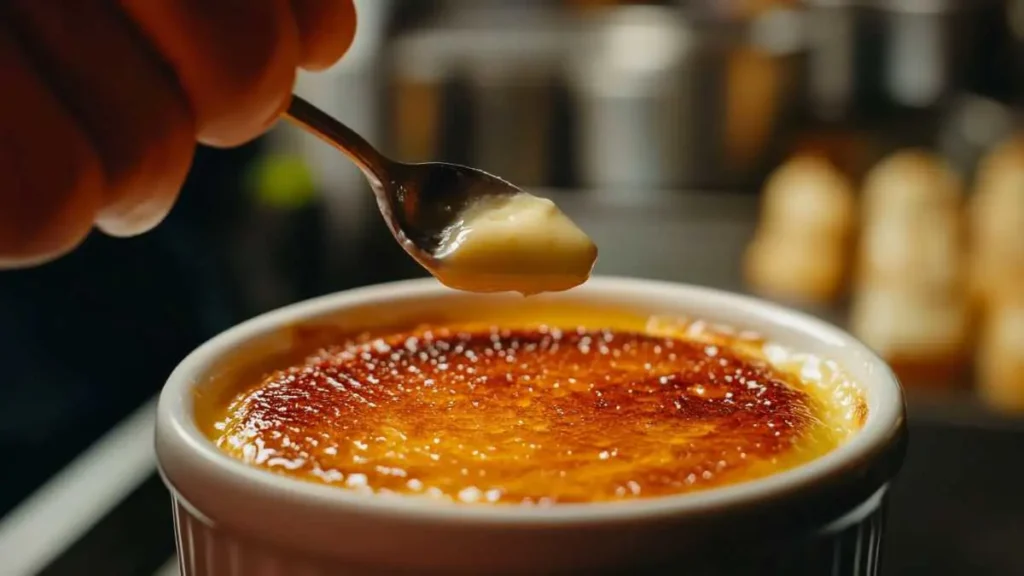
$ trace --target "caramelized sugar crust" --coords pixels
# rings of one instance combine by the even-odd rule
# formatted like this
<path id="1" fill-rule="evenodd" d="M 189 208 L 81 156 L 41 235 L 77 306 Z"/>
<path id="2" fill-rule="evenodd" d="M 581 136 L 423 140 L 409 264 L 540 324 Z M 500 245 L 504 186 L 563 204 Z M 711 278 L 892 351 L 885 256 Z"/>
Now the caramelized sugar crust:
<path id="1" fill-rule="evenodd" d="M 415 494 L 464 502 L 536 504 L 621 500 L 684 493 L 760 477 L 807 461 L 835 447 L 834 431 L 820 419 L 819 401 L 795 384 L 795 378 L 737 350 L 692 340 L 625 331 L 523 329 L 454 326 L 428 328 L 330 348 L 291 368 L 279 371 L 237 396 L 216 428 L 215 440 L 223 450 L 247 462 L 291 476 L 367 492 Z"/>

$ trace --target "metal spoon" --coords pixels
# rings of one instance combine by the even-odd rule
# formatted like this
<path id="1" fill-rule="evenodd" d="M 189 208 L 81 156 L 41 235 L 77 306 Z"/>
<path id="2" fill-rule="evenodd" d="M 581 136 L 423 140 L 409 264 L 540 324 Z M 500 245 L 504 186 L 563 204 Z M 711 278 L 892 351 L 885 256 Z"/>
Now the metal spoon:
<path id="1" fill-rule="evenodd" d="M 465 271 L 460 271 L 459 285 L 446 281 L 444 257 L 458 244 L 452 242 L 452 230 L 472 207 L 486 200 L 525 197 L 540 201 L 506 181 L 480 170 L 455 164 L 436 162 L 412 164 L 398 162 L 385 157 L 354 131 L 302 98 L 295 95 L 284 116 L 290 121 L 336 147 L 358 165 L 369 181 L 381 212 L 393 235 L 408 254 L 445 284 L 457 288 L 478 291 L 514 290 L 526 293 L 567 289 L 586 280 L 596 258 L 596 250 L 590 242 L 590 253 L 578 250 L 574 260 L 548 264 L 547 269 L 539 269 L 535 278 L 522 279 L 530 274 L 528 270 L 489 270 L 490 280 L 465 282 Z M 589 242 L 588 238 L 565 218 L 560 217 Z M 517 254 L 514 262 L 519 263 L 526 261 L 523 254 Z M 552 266 L 558 267 L 558 279 L 551 274 Z M 549 201 L 543 200 L 552 210 L 558 211 Z M 558 221 L 558 225 L 565 233 L 565 224 Z"/>

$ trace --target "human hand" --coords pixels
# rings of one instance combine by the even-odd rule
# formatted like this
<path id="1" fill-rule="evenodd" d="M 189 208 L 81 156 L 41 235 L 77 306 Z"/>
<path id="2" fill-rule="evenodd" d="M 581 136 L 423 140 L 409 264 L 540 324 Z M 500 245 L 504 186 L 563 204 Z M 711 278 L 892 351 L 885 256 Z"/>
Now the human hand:
<path id="1" fill-rule="evenodd" d="M 144 232 L 160 222 L 172 206 L 185 179 L 197 142 L 215 146 L 234 146 L 256 137 L 272 124 L 289 103 L 297 68 L 324 69 L 340 58 L 351 44 L 355 29 L 354 0 L 5 0 L 0 7 L 0 267 L 26 266 L 50 260 L 74 248 L 96 226 L 110 235 L 127 236 Z"/>

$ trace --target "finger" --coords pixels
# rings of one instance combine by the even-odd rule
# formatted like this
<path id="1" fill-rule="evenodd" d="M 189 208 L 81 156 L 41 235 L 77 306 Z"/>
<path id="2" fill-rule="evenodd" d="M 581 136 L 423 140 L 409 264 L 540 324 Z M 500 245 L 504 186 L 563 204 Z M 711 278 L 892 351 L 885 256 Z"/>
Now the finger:
<path id="1" fill-rule="evenodd" d="M 321 70 L 329 67 L 338 61 L 350 47 L 355 36 L 356 24 L 356 9 L 352 0 L 291 0 L 300 37 L 301 52 L 300 65 L 307 70 Z"/>
<path id="2" fill-rule="evenodd" d="M 103 204 L 97 217 L 97 225 L 113 235 L 129 235 L 144 232 L 159 223 L 171 208 L 185 179 L 195 146 L 194 129 L 191 114 L 170 73 L 147 47 L 129 22 L 106 2 L 82 2 L 74 0 L 7 0 L 2 10 L 48 84 L 90 139 L 103 164 L 106 186 Z"/>
<path id="3" fill-rule="evenodd" d="M 289 102 L 299 56 L 298 29 L 287 0 L 120 0 L 121 5 L 174 71 L 195 116 L 198 139 L 203 143 L 219 146 L 237 145 L 258 136 L 280 113 Z"/>
<path id="4" fill-rule="evenodd" d="M 0 110 L 0 222 L 0 266 L 7 267 L 34 264 L 60 255 L 76 246 L 90 231 L 100 199 L 103 182 L 99 161 L 81 130 L 32 70 L 23 50 L 0 19 L 0 84 L 4 91 L 4 105 Z"/>

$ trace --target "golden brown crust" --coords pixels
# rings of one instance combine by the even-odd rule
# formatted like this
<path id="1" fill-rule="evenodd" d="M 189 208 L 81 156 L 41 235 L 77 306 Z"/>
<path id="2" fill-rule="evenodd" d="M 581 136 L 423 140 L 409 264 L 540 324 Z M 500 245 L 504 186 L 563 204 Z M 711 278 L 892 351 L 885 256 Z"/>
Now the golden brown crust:
<path id="1" fill-rule="evenodd" d="M 819 415 L 818 401 L 796 386 L 791 376 L 734 349 L 691 340 L 628 331 L 486 328 L 478 325 L 426 328 L 327 349 L 303 363 L 275 373 L 237 397 L 218 428 L 217 443 L 227 452 L 256 465 L 299 478 L 381 493 L 423 494 L 467 502 L 530 503 L 535 504 L 613 500 L 676 494 L 756 478 L 804 462 L 834 447 L 838 441 Z"/>

